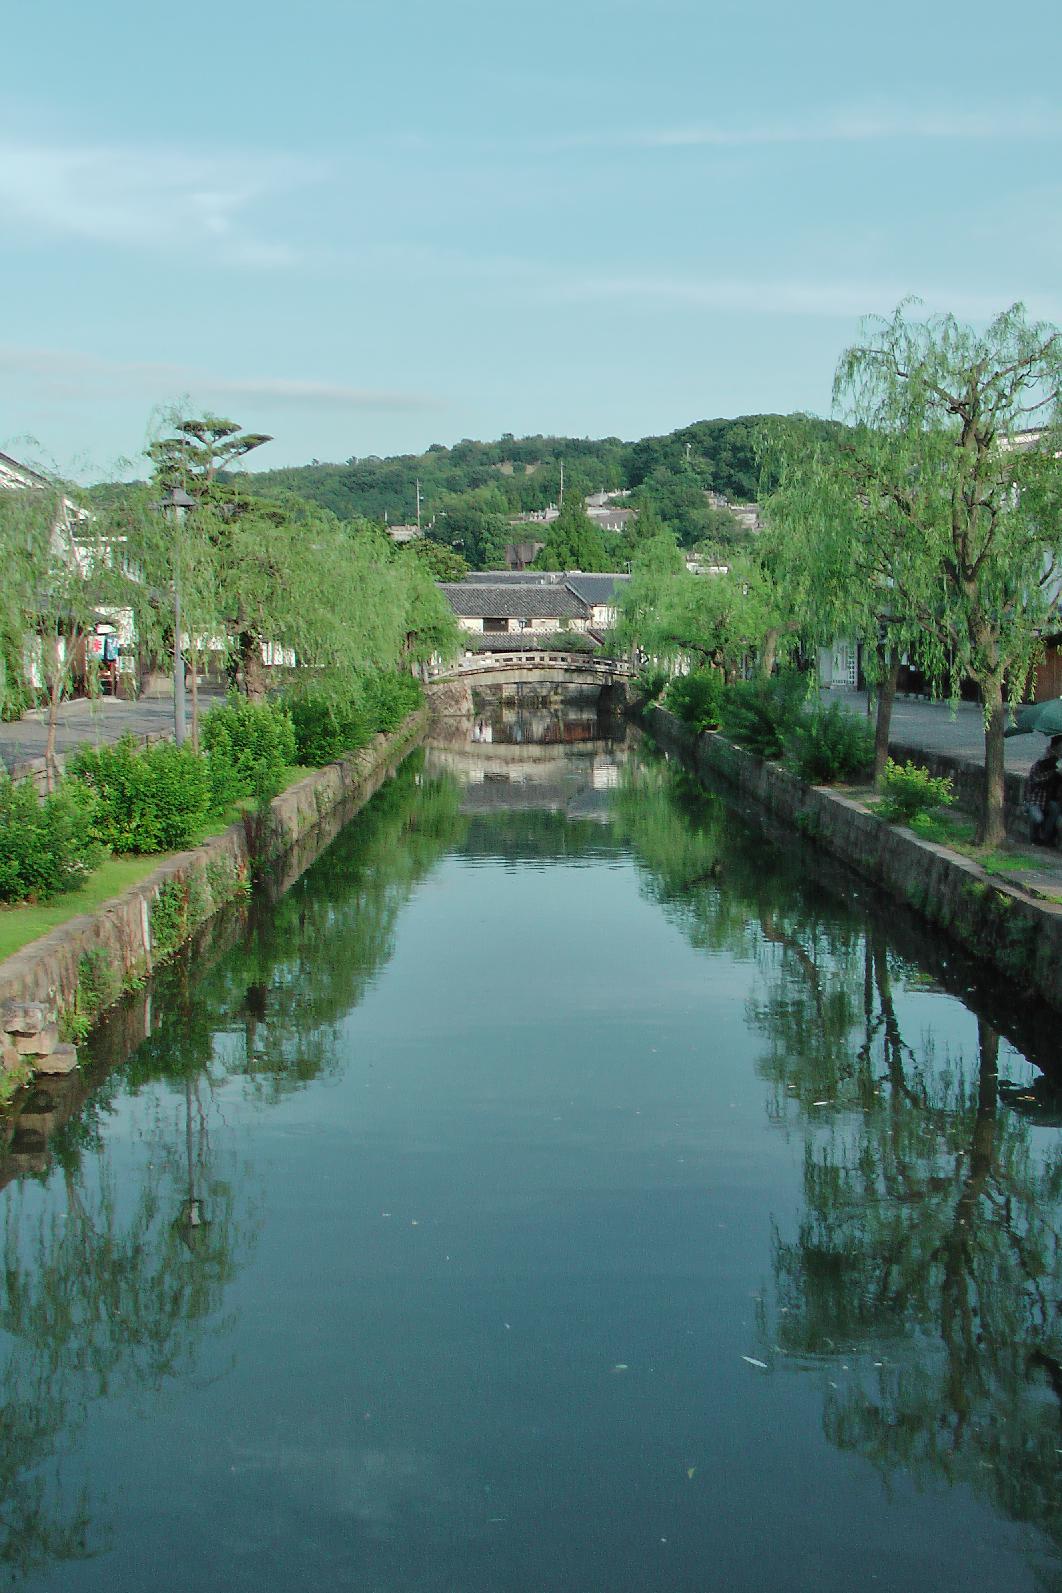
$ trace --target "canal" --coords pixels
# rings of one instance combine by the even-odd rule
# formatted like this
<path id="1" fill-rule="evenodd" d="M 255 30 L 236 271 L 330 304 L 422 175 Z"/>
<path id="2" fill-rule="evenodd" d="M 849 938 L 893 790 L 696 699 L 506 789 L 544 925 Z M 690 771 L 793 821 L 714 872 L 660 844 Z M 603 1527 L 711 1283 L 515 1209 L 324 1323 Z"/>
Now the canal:
<path id="1" fill-rule="evenodd" d="M 84 1081 L 39 1091 L 0 1163 L 0 1561 L 13 1585 L 39 1591 L 360 1589 L 365 1593 L 630 1593 L 637 1589 L 945 1593 L 977 1583 L 1013 1592 L 1062 1586 L 1062 1342 L 1058 1314 L 1062 1107 L 1043 1079 L 1054 1026 L 844 874 L 610 726 L 482 712 L 411 759 L 286 893 L 226 922 L 99 1030 Z"/>

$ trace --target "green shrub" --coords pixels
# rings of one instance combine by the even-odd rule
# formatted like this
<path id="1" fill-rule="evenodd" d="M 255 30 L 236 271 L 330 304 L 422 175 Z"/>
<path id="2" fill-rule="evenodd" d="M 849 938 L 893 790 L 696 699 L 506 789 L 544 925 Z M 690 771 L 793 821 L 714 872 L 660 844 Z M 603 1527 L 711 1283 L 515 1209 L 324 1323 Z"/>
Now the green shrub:
<path id="1" fill-rule="evenodd" d="M 220 813 L 240 799 L 253 797 L 261 801 L 273 796 L 280 787 L 285 768 L 296 762 L 296 743 L 294 729 L 287 707 L 274 703 L 253 703 L 233 693 L 224 707 L 213 708 L 203 719 L 201 737 L 209 761 L 212 807 Z"/>
<path id="2" fill-rule="evenodd" d="M 297 762 L 306 766 L 319 767 L 365 745 L 373 733 L 365 711 L 359 703 L 351 702 L 338 704 L 321 695 L 311 693 L 292 700 L 288 706 L 294 732 Z"/>
<path id="3" fill-rule="evenodd" d="M 639 673 L 635 680 L 635 691 L 645 702 L 654 702 L 661 697 L 671 678 L 669 671 L 661 666 L 646 666 Z"/>
<path id="4" fill-rule="evenodd" d="M 725 689 L 721 673 L 713 668 L 676 676 L 667 688 L 664 705 L 680 719 L 698 732 L 717 728 L 720 722 L 721 707 Z"/>
<path id="5" fill-rule="evenodd" d="M 806 692 L 806 681 L 799 674 L 783 673 L 764 681 L 740 682 L 728 688 L 721 701 L 721 726 L 730 738 L 760 757 L 774 759 L 782 758 L 788 740 L 801 714 Z"/>
<path id="6" fill-rule="evenodd" d="M 837 701 L 824 708 L 818 708 L 797 721 L 789 736 L 789 752 L 794 768 L 804 780 L 820 784 L 853 779 L 865 771 L 873 760 L 874 732 L 864 719 L 850 713 Z"/>
<path id="7" fill-rule="evenodd" d="M 948 805 L 953 801 L 952 782 L 950 777 L 933 777 L 926 768 L 915 765 L 909 760 L 902 767 L 890 758 L 886 764 L 882 784 L 883 797 L 877 806 L 878 813 L 889 821 L 908 824 L 938 807 Z"/>
<path id="8" fill-rule="evenodd" d="M 77 887 L 102 858 L 103 852 L 95 833 L 96 802 L 91 792 L 80 782 L 70 778 L 62 780 L 51 794 L 40 800 L 32 782 L 13 783 L 7 773 L 0 773 L 0 901 L 42 900 Z"/>
<path id="9" fill-rule="evenodd" d="M 81 749 L 71 763 L 72 771 L 96 794 L 96 837 L 117 853 L 150 853 L 179 850 L 193 843 L 210 809 L 210 782 L 207 761 L 189 747 L 163 741 L 139 749 L 131 736 L 112 745 Z"/>
<path id="10" fill-rule="evenodd" d="M 421 706 L 423 699 L 422 688 L 412 675 L 397 672 L 392 674 L 380 673 L 369 676 L 364 685 L 365 706 L 372 732 L 388 733 L 396 729 L 412 713 Z"/>

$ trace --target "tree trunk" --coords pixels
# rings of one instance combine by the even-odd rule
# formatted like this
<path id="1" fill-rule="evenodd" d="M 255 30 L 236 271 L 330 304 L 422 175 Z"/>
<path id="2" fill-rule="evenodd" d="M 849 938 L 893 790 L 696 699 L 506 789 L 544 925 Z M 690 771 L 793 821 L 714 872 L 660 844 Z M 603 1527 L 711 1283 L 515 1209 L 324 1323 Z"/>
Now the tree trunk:
<path id="1" fill-rule="evenodd" d="M 48 688 L 49 694 L 45 767 L 46 788 L 49 793 L 53 790 L 57 773 L 56 755 L 55 751 L 59 708 L 62 698 L 64 669 L 61 653 L 62 639 L 58 630 L 51 640 L 53 651 L 51 668 L 48 675 Z"/>
<path id="2" fill-rule="evenodd" d="M 891 718 L 900 668 L 900 655 L 897 647 L 888 648 L 882 643 L 878 644 L 878 656 L 881 667 L 877 691 L 877 701 L 873 781 L 875 789 L 880 790 L 889 753 L 889 741 L 891 726 Z"/>
<path id="3" fill-rule="evenodd" d="M 763 639 L 759 660 L 758 675 L 763 679 L 768 679 L 772 676 L 776 661 L 779 641 L 781 633 L 780 628 L 774 627 L 767 631 Z"/>
<path id="4" fill-rule="evenodd" d="M 190 636 L 189 641 L 189 652 L 191 660 L 190 693 L 191 717 L 191 745 L 194 752 L 198 753 L 199 749 L 198 685 L 197 678 L 198 656 L 194 638 Z"/>
<path id="5" fill-rule="evenodd" d="M 996 673 L 981 682 L 985 708 L 985 760 L 981 818 L 977 838 L 981 845 L 994 847 L 1001 845 L 1005 838 L 1004 802 L 1005 796 L 1004 739 L 1004 711 L 1001 674 Z"/>
<path id="6" fill-rule="evenodd" d="M 240 633 L 239 645 L 245 695 L 250 702 L 262 702 L 266 695 L 266 673 L 261 654 L 261 649 L 258 634 L 247 631 Z"/>

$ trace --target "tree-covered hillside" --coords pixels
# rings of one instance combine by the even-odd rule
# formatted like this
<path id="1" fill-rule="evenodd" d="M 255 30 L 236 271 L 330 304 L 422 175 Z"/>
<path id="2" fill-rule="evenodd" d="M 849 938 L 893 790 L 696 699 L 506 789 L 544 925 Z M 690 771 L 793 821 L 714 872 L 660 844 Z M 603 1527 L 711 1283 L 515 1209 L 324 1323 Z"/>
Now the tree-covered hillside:
<path id="1" fill-rule="evenodd" d="M 614 437 L 601 439 L 504 435 L 492 443 L 465 439 L 450 448 L 434 443 L 423 453 L 380 458 L 372 456 L 265 471 L 241 471 L 228 478 L 248 494 L 280 503 L 292 499 L 312 502 L 346 522 L 409 523 L 415 519 L 419 483 L 422 524 L 433 541 L 453 551 L 475 569 L 502 567 L 506 544 L 514 540 L 513 516 L 536 512 L 560 501 L 562 468 L 565 501 L 576 503 L 595 491 L 626 491 L 639 520 L 625 533 L 605 533 L 607 565 L 625 564 L 645 528 L 670 530 L 685 548 L 708 541 L 716 548 L 745 540 L 749 534 L 708 496 L 716 493 L 735 503 L 751 502 L 775 483 L 761 481 L 762 443 L 781 417 L 764 415 L 701 421 L 667 434 L 628 443 Z M 786 424 L 807 427 L 810 443 L 834 428 L 830 422 L 791 416 Z M 105 485 L 91 491 L 92 500 L 104 507 L 127 489 Z M 527 536 L 539 535 L 545 528 L 528 527 Z"/>
<path id="2" fill-rule="evenodd" d="M 597 491 L 639 487 L 668 523 L 682 517 L 681 501 L 691 488 L 698 493 L 710 490 L 737 501 L 755 500 L 758 489 L 757 443 L 774 416 L 747 416 L 698 422 L 668 434 L 629 443 L 616 438 L 592 439 L 535 436 L 516 439 L 510 433 L 493 442 L 463 440 L 451 448 L 435 443 L 425 453 L 388 457 L 352 457 L 344 463 L 311 465 L 247 474 L 246 485 L 251 491 L 272 497 L 290 492 L 323 505 L 344 519 L 359 516 L 396 523 L 413 521 L 416 511 L 416 484 L 419 478 L 423 522 L 438 516 L 450 498 L 489 491 L 489 501 L 479 506 L 510 514 L 542 509 L 558 499 L 562 461 L 566 492 L 583 495 Z M 696 539 L 675 525 L 683 541 Z M 827 422 L 808 421 L 811 428 L 826 428 Z"/>

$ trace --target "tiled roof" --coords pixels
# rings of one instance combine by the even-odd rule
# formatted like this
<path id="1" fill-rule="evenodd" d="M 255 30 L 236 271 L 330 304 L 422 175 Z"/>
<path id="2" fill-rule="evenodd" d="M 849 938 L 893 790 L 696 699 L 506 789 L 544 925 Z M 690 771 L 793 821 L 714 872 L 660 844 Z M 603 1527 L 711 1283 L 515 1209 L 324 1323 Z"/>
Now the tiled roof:
<path id="1" fill-rule="evenodd" d="M 587 605 L 608 604 L 614 600 L 622 588 L 631 578 L 626 574 L 608 573 L 577 573 L 566 576 L 566 586 Z"/>
<path id="2" fill-rule="evenodd" d="M 541 618 L 586 617 L 587 605 L 565 586 L 557 584 L 523 583 L 511 582 L 497 585 L 474 583 L 440 583 L 440 588 L 456 614 L 468 617 L 517 618 Z"/>

